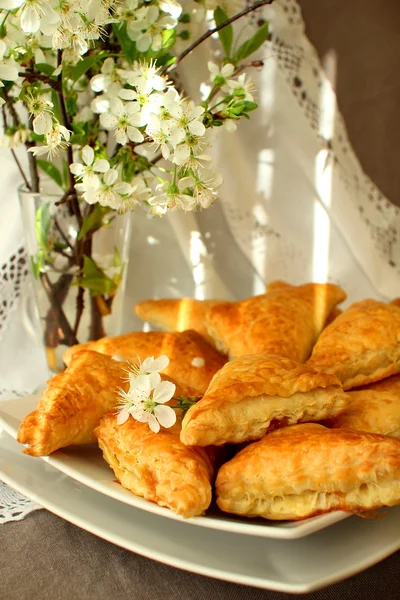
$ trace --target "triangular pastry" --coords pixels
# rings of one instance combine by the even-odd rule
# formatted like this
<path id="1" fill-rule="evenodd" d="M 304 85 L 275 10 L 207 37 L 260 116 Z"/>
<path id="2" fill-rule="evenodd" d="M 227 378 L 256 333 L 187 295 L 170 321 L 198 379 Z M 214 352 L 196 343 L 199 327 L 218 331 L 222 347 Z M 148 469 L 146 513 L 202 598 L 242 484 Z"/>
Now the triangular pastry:
<path id="1" fill-rule="evenodd" d="M 209 507 L 212 497 L 212 488 L 214 469 L 214 449 L 197 448 L 184 446 L 180 441 L 179 436 L 181 425 L 179 421 L 170 429 L 162 429 L 156 434 L 150 430 L 147 423 L 140 423 L 131 418 L 121 425 L 117 425 L 117 417 L 111 413 L 102 418 L 99 425 L 94 432 L 105 459 L 112 469 L 121 485 L 135 494 L 170 509 L 186 518 L 201 515 Z"/>
<path id="2" fill-rule="evenodd" d="M 314 344 L 323 328 L 329 314 L 335 306 L 346 298 L 345 292 L 338 286 L 331 284 L 307 284 L 299 286 L 292 286 L 283 282 L 270 283 L 269 291 L 265 294 L 234 303 L 221 303 L 209 308 L 206 314 L 207 331 L 214 341 L 217 348 L 232 358 L 250 354 L 276 354 L 300 362 L 307 360 Z"/>
<path id="3" fill-rule="evenodd" d="M 85 344 L 73 346 L 64 353 L 63 360 L 68 365 L 71 358 L 77 350 L 88 349 L 112 356 L 117 355 L 131 362 L 136 363 L 138 359 L 143 362 L 147 357 L 165 355 L 170 359 L 169 365 L 162 373 L 179 385 L 184 395 L 202 396 L 215 372 L 219 370 L 226 361 L 226 357 L 224 357 L 204 340 L 201 335 L 193 331 L 177 332 L 165 332 L 154 331 L 150 332 L 133 332 L 114 337 L 107 337 Z"/>
<path id="4" fill-rule="evenodd" d="M 380 380 L 400 372 L 400 308 L 393 304 L 386 304 L 372 299 L 368 299 L 352 304 L 323 331 L 314 348 L 308 364 L 317 370 L 334 374 L 340 379 L 345 390 L 347 390 Z"/>
<path id="5" fill-rule="evenodd" d="M 299 422 L 317 421 L 338 415 L 347 407 L 347 395 L 343 392 L 339 380 L 334 376 L 316 372 L 305 365 L 299 365 L 288 359 L 272 355 L 251 355 L 235 359 L 225 365 L 214 377 L 203 398 L 190 408 L 183 419 L 181 437 L 184 444 L 204 446 L 243 442 L 258 439 L 272 429 Z"/>
<path id="6" fill-rule="evenodd" d="M 95 442 L 93 431 L 102 416 L 114 409 L 117 404 L 118 387 L 126 388 L 126 365 L 96 352 L 89 351 L 75 353 L 68 368 L 48 381 L 47 389 L 43 391 L 37 409 L 24 418 L 19 428 L 17 440 L 26 446 L 24 453 L 34 456 L 46 456 L 60 448 L 75 444 L 86 444 Z"/>
<path id="7" fill-rule="evenodd" d="M 378 433 L 393 437 L 400 438 L 400 374 L 362 388 L 348 392 L 349 402 L 348 406 L 343 413 L 329 422 L 329 427 L 351 429 Z"/>
<path id="8" fill-rule="evenodd" d="M 223 301 L 219 300 L 201 300 L 189 298 L 180 298 L 176 299 L 145 300 L 135 305 L 135 313 L 142 319 L 148 322 L 152 325 L 164 331 L 177 331 L 194 330 L 205 338 L 209 343 L 213 343 L 212 338 L 208 335 L 205 323 L 205 317 L 207 310 L 211 307 Z"/>
<path id="9" fill-rule="evenodd" d="M 221 510 L 239 515 L 277 520 L 297 520 L 336 510 L 359 512 L 400 503 L 400 440 L 375 434 L 339 429 L 328 429 L 318 424 L 301 424 L 275 431 L 240 451 L 233 459 L 223 465 L 219 471 L 216 481 L 217 504 Z"/>

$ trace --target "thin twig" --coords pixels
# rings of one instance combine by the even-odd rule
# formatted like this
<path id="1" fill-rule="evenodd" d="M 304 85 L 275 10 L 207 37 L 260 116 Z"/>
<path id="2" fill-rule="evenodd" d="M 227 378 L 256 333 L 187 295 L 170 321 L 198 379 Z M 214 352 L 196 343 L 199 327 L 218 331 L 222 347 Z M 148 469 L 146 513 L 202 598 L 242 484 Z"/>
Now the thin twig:
<path id="1" fill-rule="evenodd" d="M 54 218 L 54 223 L 56 228 L 60 234 L 65 243 L 69 246 L 70 249 L 73 250 L 73 247 L 71 243 L 66 235 L 62 229 L 57 219 L 58 218 Z"/>
<path id="2" fill-rule="evenodd" d="M 23 179 L 26 186 L 28 190 L 32 190 L 29 182 L 21 165 L 14 149 L 10 148 L 11 153 Z M 3 104 L 2 108 L 3 122 L 4 127 L 4 131 L 5 133 L 8 127 L 7 117 L 5 107 Z"/>
<path id="3" fill-rule="evenodd" d="M 34 81 L 32 82 L 40 81 L 47 84 L 56 91 L 59 91 L 60 87 L 58 81 L 52 79 L 48 76 L 35 72 L 29 72 L 25 71 L 27 72 L 22 72 L 17 75 L 22 78 L 26 79 L 28 81 Z"/>
<path id="4" fill-rule="evenodd" d="M 11 149 L 11 153 L 17 166 L 24 181 L 26 188 L 30 191 L 32 190 L 31 186 L 20 163 L 15 151 L 12 147 Z"/>
<path id="5" fill-rule="evenodd" d="M 263 6 L 272 4 L 275 0 L 261 0 L 250 6 L 238 13 L 219 25 L 214 28 L 209 30 L 194 42 L 179 55 L 174 63 L 168 67 L 161 70 L 161 72 L 165 74 L 170 72 L 188 55 L 204 41 L 210 37 L 230 24 L 234 22 L 247 14 L 254 11 L 259 8 Z"/>
<path id="6" fill-rule="evenodd" d="M 32 152 L 29 151 L 30 148 L 36 146 L 35 141 L 27 141 L 25 144 L 28 150 L 27 154 L 28 154 L 28 159 L 29 167 L 31 182 L 31 192 L 38 193 L 40 189 L 39 177 L 36 159 Z M 31 131 L 33 128 L 32 122 L 33 120 L 33 115 L 29 113 L 28 122 L 28 127 Z"/>

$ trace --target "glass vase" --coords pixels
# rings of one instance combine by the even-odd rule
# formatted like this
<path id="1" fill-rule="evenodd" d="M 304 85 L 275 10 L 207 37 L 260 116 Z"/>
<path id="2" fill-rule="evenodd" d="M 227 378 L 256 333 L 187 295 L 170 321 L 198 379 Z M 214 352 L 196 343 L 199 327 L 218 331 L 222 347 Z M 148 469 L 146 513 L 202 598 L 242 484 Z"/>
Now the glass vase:
<path id="1" fill-rule="evenodd" d="M 34 299 L 48 365 L 52 372 L 61 372 L 65 367 L 62 356 L 68 346 L 122 333 L 121 332 L 131 224 L 131 213 L 120 214 L 99 205 L 90 205 L 76 198 L 73 203 L 66 201 L 62 194 L 42 192 L 36 194 L 20 187 L 19 195 L 27 252 L 29 257 L 33 295 L 28 301 Z"/>

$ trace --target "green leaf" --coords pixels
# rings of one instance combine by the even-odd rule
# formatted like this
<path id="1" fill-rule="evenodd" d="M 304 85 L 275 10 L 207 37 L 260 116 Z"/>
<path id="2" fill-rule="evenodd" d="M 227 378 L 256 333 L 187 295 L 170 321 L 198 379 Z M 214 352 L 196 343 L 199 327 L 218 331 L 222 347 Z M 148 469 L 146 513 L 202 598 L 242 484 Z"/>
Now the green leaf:
<path id="1" fill-rule="evenodd" d="M 89 289 L 92 296 L 105 295 L 114 295 L 117 290 L 117 286 L 114 281 L 110 278 L 101 270 L 93 259 L 87 256 L 84 256 L 83 277 L 78 278 L 74 284 Z"/>
<path id="2" fill-rule="evenodd" d="M 54 67 L 46 63 L 36 63 L 35 65 L 35 69 L 41 73 L 42 73 L 48 76 L 52 76 L 55 69 Z"/>
<path id="3" fill-rule="evenodd" d="M 235 61 L 237 62 L 246 58 L 256 51 L 267 39 L 268 35 L 268 31 L 269 25 L 267 21 L 260 27 L 252 37 L 241 45 L 235 54 Z"/>
<path id="4" fill-rule="evenodd" d="M 218 35 L 225 52 L 227 59 L 230 55 L 233 41 L 233 28 L 231 24 L 229 24 L 218 32 Z M 227 21 L 229 17 L 226 13 L 222 8 L 218 6 L 214 13 L 214 19 L 217 26 L 218 26 Z"/>
<path id="5" fill-rule="evenodd" d="M 72 94 L 67 96 L 66 97 L 66 108 L 68 113 L 71 117 L 75 117 L 78 111 L 77 102 L 77 95 Z"/>
<path id="6" fill-rule="evenodd" d="M 169 49 L 175 44 L 176 40 L 176 30 L 174 27 L 173 29 L 165 30 L 162 33 L 162 48 L 163 50 L 167 50 Z"/>
<path id="7" fill-rule="evenodd" d="M 117 247 L 115 247 L 114 250 L 114 254 L 113 265 L 114 267 L 118 267 L 122 266 L 122 262 L 120 253 L 119 252 Z"/>
<path id="8" fill-rule="evenodd" d="M 30 136 L 32 141 L 44 143 L 45 139 L 45 137 L 43 134 L 39 135 L 34 132 L 35 131 L 30 131 Z"/>
<path id="9" fill-rule="evenodd" d="M 138 53 L 136 47 L 136 43 L 131 40 L 128 35 L 127 32 L 126 24 L 120 26 L 120 24 L 112 24 L 113 31 L 119 42 L 122 50 L 128 60 L 132 63 L 136 58 Z"/>
<path id="10" fill-rule="evenodd" d="M 51 100 L 53 104 L 53 111 L 55 116 L 58 121 L 62 123 L 64 121 L 63 120 L 60 108 L 59 103 L 58 97 L 56 91 L 53 89 L 51 92 Z"/>
<path id="11" fill-rule="evenodd" d="M 106 57 L 107 53 L 101 52 L 95 55 L 88 56 L 80 60 L 71 70 L 70 77 L 74 83 L 81 77 L 93 66 L 98 62 L 102 60 Z"/>
<path id="12" fill-rule="evenodd" d="M 50 229 L 51 222 L 50 213 L 50 201 L 40 206 L 36 213 L 35 222 L 35 229 L 36 235 L 40 248 L 46 252 L 50 251 L 49 250 L 48 243 L 48 236 Z"/>
<path id="13" fill-rule="evenodd" d="M 38 279 L 43 265 L 43 252 L 39 251 L 36 257 L 37 258 L 36 262 L 34 257 L 32 255 L 30 258 L 30 265 L 32 273 L 35 279 Z"/>
<path id="14" fill-rule="evenodd" d="M 37 164 L 39 168 L 43 171 L 61 188 L 63 187 L 62 182 L 62 177 L 61 173 L 55 165 L 48 161 L 44 160 L 37 159 Z"/>
<path id="15" fill-rule="evenodd" d="M 84 218 L 83 223 L 78 236 L 79 241 L 86 234 L 90 231 L 96 230 L 103 226 L 103 218 L 112 210 L 108 207 L 104 207 L 96 203 L 93 210 L 89 215 Z"/>

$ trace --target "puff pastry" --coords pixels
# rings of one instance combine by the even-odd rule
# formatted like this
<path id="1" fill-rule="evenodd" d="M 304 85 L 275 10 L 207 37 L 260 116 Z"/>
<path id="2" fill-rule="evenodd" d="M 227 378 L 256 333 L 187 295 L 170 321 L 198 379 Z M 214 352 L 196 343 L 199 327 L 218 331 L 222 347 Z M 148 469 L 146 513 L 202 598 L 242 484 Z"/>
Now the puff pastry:
<path id="1" fill-rule="evenodd" d="M 393 304 L 387 304 L 371 299 L 367 299 L 353 304 L 338 317 L 323 331 L 314 348 L 308 364 L 317 370 L 335 374 L 341 381 L 345 390 L 347 390 L 383 379 L 400 371 L 400 308 Z"/>
<path id="2" fill-rule="evenodd" d="M 400 375 L 397 375 L 357 390 L 348 392 L 349 400 L 349 405 L 343 413 L 329 422 L 329 427 L 353 429 L 378 433 L 393 437 L 400 438 Z"/>
<path id="3" fill-rule="evenodd" d="M 186 518 L 203 514 L 210 504 L 212 496 L 212 487 L 214 467 L 213 450 L 185 446 L 180 442 L 179 435 L 181 425 L 178 421 L 171 429 L 163 429 L 155 435 L 145 423 L 140 423 L 130 418 L 122 425 L 118 425 L 116 416 L 110 413 L 102 418 L 99 425 L 94 432 L 105 459 L 112 469 L 120 483 L 135 494 L 170 509 Z"/>
<path id="4" fill-rule="evenodd" d="M 375 434 L 339 429 L 329 429 L 317 424 L 301 424 L 275 431 L 261 440 L 246 447 L 220 469 L 216 481 L 217 504 L 223 511 L 250 517 L 261 517 L 274 520 L 297 520 L 336 510 L 358 512 L 400 503 L 400 440 Z"/>
<path id="5" fill-rule="evenodd" d="M 224 357 L 204 340 L 200 334 L 190 331 L 172 333 L 155 331 L 149 332 L 133 332 L 115 337 L 107 337 L 85 344 L 71 347 L 64 353 L 63 360 L 67 365 L 77 350 L 88 349 L 112 356 L 118 355 L 134 363 L 139 359 L 143 361 L 150 356 L 168 355 L 170 362 L 168 366 L 162 373 L 179 385 L 184 396 L 202 396 L 215 372 L 219 370 L 226 361 L 226 357 Z"/>
<path id="6" fill-rule="evenodd" d="M 188 298 L 147 300 L 138 303 L 135 307 L 135 313 L 142 319 L 148 322 L 154 326 L 164 331 L 183 331 L 191 329 L 203 336 L 209 343 L 213 344 L 212 338 L 208 335 L 205 322 L 205 317 L 206 313 L 210 307 L 222 302 L 221 300 L 200 300 Z"/>
<path id="7" fill-rule="evenodd" d="M 299 422 L 316 421 L 338 415 L 346 408 L 348 400 L 341 387 L 339 380 L 334 376 L 316 372 L 305 365 L 299 365 L 288 359 L 271 355 L 251 355 L 235 359 L 225 365 L 214 377 L 204 397 L 186 412 L 182 425 L 181 439 L 184 444 L 201 446 L 214 445 L 218 446 L 227 443 L 239 443 L 260 438 L 266 433 L 274 428 Z"/>
<path id="8" fill-rule="evenodd" d="M 37 409 L 30 413 L 19 426 L 17 441 L 28 446 L 22 452 L 34 456 L 46 456 L 60 448 L 75 444 L 86 444 L 96 442 L 92 431 L 98 424 L 101 417 L 116 406 L 119 386 L 126 390 L 126 371 L 123 363 L 116 362 L 109 357 L 92 351 L 76 353 L 67 369 L 49 380 L 47 389 L 43 392 Z"/>
<path id="9" fill-rule="evenodd" d="M 338 286 L 331 284 L 307 284 L 300 286 L 292 286 L 283 282 L 274 282 L 269 284 L 267 293 L 234 303 L 220 303 L 209 308 L 206 314 L 206 324 L 208 333 L 213 338 L 217 348 L 232 358 L 250 354 L 276 354 L 303 363 L 309 356 L 316 340 L 323 328 L 331 310 L 346 298 L 345 292 Z"/>

